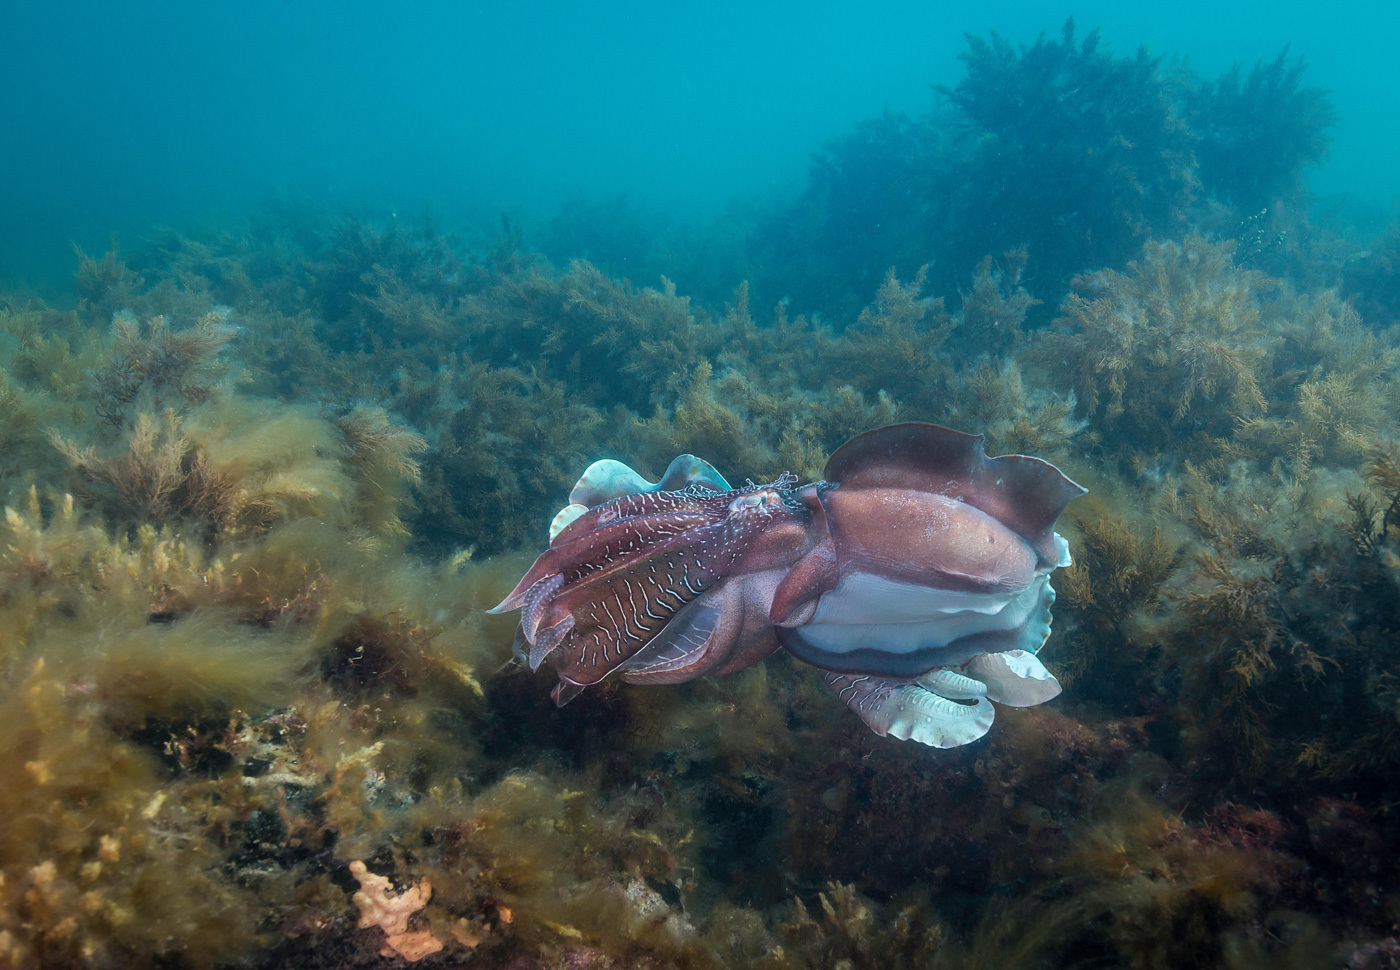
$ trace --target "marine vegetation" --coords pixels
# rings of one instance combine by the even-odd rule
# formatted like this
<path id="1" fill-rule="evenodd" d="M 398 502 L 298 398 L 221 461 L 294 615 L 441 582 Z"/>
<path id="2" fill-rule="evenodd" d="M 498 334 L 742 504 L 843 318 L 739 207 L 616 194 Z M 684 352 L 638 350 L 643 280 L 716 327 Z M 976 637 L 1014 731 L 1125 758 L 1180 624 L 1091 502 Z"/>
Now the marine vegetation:
<path id="1" fill-rule="evenodd" d="M 889 113 L 861 123 L 817 152 L 799 197 L 761 221 L 751 243 L 756 289 L 770 299 L 791 298 L 798 308 L 848 320 L 867 299 L 875 283 L 891 265 L 904 275 L 928 262 L 935 292 L 950 293 L 983 257 L 1025 246 L 1033 295 L 1053 309 L 1077 274 L 1102 268 L 1121 269 L 1149 239 L 1176 238 L 1195 223 L 1236 226 L 1268 210 L 1272 240 L 1292 226 L 1291 210 L 1303 208 L 1303 173 L 1324 156 L 1337 118 L 1328 92 L 1304 83 L 1305 65 L 1285 52 L 1243 74 L 1238 65 L 1211 80 L 1142 48 L 1129 57 L 1116 55 L 1096 30 L 1082 36 L 1071 19 L 1058 33 L 1021 46 L 998 34 L 967 37 L 964 78 L 938 90 L 939 102 L 917 117 Z"/>
<path id="2" fill-rule="evenodd" d="M 1365 318 L 1381 325 L 1392 325 L 1400 321 L 1400 223 L 1392 223 L 1385 234 L 1371 241 L 1370 247 L 1362 252 L 1346 269 L 1344 291 L 1347 298 Z"/>
<path id="3" fill-rule="evenodd" d="M 1183 110 L 1190 131 L 1207 134 L 1195 147 L 1202 187 L 1218 200 L 1234 204 L 1242 214 L 1251 214 L 1303 195 L 1302 172 L 1325 156 L 1330 143 L 1329 129 L 1336 125 L 1336 112 L 1328 93 L 1302 83 L 1306 65 L 1301 57 L 1290 61 L 1287 49 L 1269 62 L 1257 62 L 1246 77 L 1238 64 L 1212 81 L 1190 81 Z"/>
<path id="4" fill-rule="evenodd" d="M 1131 261 L 1124 272 L 1105 270 L 1080 278 L 1063 303 L 1060 316 L 1036 344 L 1033 357 L 1072 386 L 1081 410 L 1101 436 L 1133 442 L 1174 442 L 1178 448 L 1198 439 L 1227 435 L 1236 423 L 1266 411 L 1260 373 L 1270 339 L 1262 324 L 1258 291 L 1267 282 L 1261 275 L 1234 267 L 1229 243 L 1213 244 L 1200 235 L 1190 235 L 1181 243 L 1148 243 L 1141 262 Z"/>
<path id="5" fill-rule="evenodd" d="M 1206 81 L 1158 54 L 1122 55 L 1070 28 L 1029 43 L 970 39 L 965 77 L 927 117 L 870 120 L 818 152 L 802 194 L 699 227 L 640 215 L 593 246 L 589 219 L 632 219 L 625 205 L 572 208 L 554 226 L 442 229 L 434 218 L 350 217 L 290 203 L 192 234 L 173 229 L 74 261 L 72 287 L 46 301 L 5 282 L 0 304 L 0 967 L 387 967 L 580 968 L 1385 967 L 1400 953 L 1400 334 L 1394 329 L 1394 241 L 1306 215 L 1303 175 L 1326 145 L 1331 105 L 1288 56 Z M 929 608 L 964 599 L 1017 629 L 951 627 Z M 657 595 L 619 624 L 605 604 L 645 580 Z M 983 529 L 954 534 L 908 528 L 940 514 Z M 980 557 L 954 540 L 972 534 L 1006 554 Z M 915 723 L 899 700 L 940 715 Z"/>
<path id="6" fill-rule="evenodd" d="M 978 192 L 962 196 L 982 213 L 1016 213 L 1016 220 L 954 215 L 955 225 L 969 236 L 958 243 L 963 251 L 997 252 L 1024 244 L 1036 256 L 1039 274 L 1061 281 L 1080 267 L 1119 263 L 1150 236 L 1177 230 L 1199 185 L 1192 153 L 1193 132 L 1182 121 L 1162 77 L 1160 61 L 1140 49 L 1134 57 L 1120 58 L 1101 48 L 1097 30 L 1080 40 L 1070 19 L 1056 40 L 1040 36 L 1032 46 L 1018 49 L 994 32 L 988 39 L 968 36 L 965 77 L 944 95 L 979 135 L 969 161 L 981 187 L 999 187 L 990 198 Z M 1028 239 L 1017 223 L 1037 228 Z"/>

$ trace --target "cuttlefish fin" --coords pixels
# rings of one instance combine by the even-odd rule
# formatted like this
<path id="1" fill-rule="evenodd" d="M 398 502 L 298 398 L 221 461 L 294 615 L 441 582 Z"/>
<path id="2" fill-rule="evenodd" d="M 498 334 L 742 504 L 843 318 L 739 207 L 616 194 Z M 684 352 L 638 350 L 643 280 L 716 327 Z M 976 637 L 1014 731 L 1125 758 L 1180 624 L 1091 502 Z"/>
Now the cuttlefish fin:
<path id="1" fill-rule="evenodd" d="M 589 465 L 570 493 L 569 504 L 557 513 L 550 525 L 549 535 L 551 543 L 571 524 L 590 509 L 619 497 L 657 491 L 678 491 L 694 485 L 716 492 L 728 491 L 731 487 L 722 475 L 707 462 L 693 455 L 683 454 L 672 460 L 659 482 L 653 483 L 624 463 L 613 459 L 602 459 Z"/>
<path id="2" fill-rule="evenodd" d="M 563 530 L 580 516 L 589 511 L 589 507 L 578 503 L 571 503 L 557 513 L 549 526 L 549 539 L 551 543 Z"/>
<path id="3" fill-rule="evenodd" d="M 709 463 L 691 454 L 683 454 L 674 458 L 655 487 L 657 491 L 667 491 L 680 490 L 693 485 L 697 485 L 713 491 L 722 492 L 731 490 L 731 484 Z"/>
<path id="4" fill-rule="evenodd" d="M 625 463 L 612 459 L 603 459 L 590 464 L 571 491 L 569 498 L 570 505 L 580 505 L 587 509 L 622 496 L 653 490 L 656 486 Z"/>
<path id="5" fill-rule="evenodd" d="M 1058 681 L 1033 653 L 1021 649 L 995 653 L 986 653 L 973 658 L 966 664 L 964 670 L 967 676 L 986 685 L 987 695 L 991 700 L 1014 707 L 1028 707 L 1038 705 L 1059 695 L 1062 689 Z"/>
<path id="6" fill-rule="evenodd" d="M 916 742 L 939 748 L 950 748 L 975 741 L 987 733 L 994 719 L 994 710 L 986 697 L 971 691 L 974 696 L 964 701 L 953 700 L 934 692 L 917 678 L 894 678 L 849 674 L 825 673 L 826 682 L 850 708 L 877 734 Z"/>
<path id="7" fill-rule="evenodd" d="M 703 659 L 711 646 L 724 612 L 724 600 L 707 596 L 691 602 L 668 621 L 665 627 L 620 669 L 625 680 L 632 683 L 670 684 L 683 682 L 693 677 L 692 668 Z"/>
<path id="8" fill-rule="evenodd" d="M 905 489 L 941 494 L 958 499 L 986 513 L 1024 538 L 1045 568 L 1068 565 L 1067 547 L 1053 532 L 1054 523 L 1069 501 L 1087 492 L 1053 465 L 1039 458 L 1020 455 L 986 456 L 983 435 L 970 435 L 932 424 L 908 423 L 887 426 L 852 438 L 831 455 L 822 476 L 829 482 L 856 489 L 874 488 Z"/>

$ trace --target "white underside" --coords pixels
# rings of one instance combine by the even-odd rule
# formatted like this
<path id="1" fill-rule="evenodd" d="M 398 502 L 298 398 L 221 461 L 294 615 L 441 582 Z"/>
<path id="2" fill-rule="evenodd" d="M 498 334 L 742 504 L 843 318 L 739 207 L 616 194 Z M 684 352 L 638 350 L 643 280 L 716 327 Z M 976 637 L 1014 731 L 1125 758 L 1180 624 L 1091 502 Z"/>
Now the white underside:
<path id="1" fill-rule="evenodd" d="M 1021 591 L 983 593 L 949 591 L 895 581 L 872 573 L 854 573 L 844 576 L 837 586 L 822 595 L 812 620 L 802 627 L 803 638 L 816 648 L 836 654 L 865 649 L 898 654 L 945 646 L 963 637 L 983 632 L 1012 630 L 1022 625 L 1039 606 L 1048 574 L 1037 575 L 1030 585 Z"/>

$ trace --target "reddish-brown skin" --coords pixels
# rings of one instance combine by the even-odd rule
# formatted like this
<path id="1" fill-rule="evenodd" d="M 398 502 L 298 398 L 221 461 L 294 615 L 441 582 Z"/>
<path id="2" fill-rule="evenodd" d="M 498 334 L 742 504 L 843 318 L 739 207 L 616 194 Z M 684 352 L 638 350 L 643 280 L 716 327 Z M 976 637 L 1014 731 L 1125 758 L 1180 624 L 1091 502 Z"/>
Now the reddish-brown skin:
<path id="1" fill-rule="evenodd" d="M 638 683 L 678 683 L 698 677 L 736 672 L 761 661 L 773 653 L 779 645 L 770 615 L 776 589 L 788 574 L 791 565 L 803 557 L 820 538 L 825 530 L 820 525 L 821 511 L 817 508 L 817 525 L 808 515 L 798 515 L 770 525 L 749 550 L 726 580 L 704 595 L 720 608 L 720 619 L 705 651 L 688 666 L 666 674 L 626 673 L 625 680 Z"/>
<path id="2" fill-rule="evenodd" d="M 794 489 L 790 475 L 771 484 L 723 492 L 704 487 L 623 496 L 590 509 L 565 527 L 494 613 L 522 607 L 521 633 L 532 668 L 548 658 L 561 679 L 555 697 L 561 704 L 615 671 L 634 682 L 677 683 L 700 676 L 733 672 L 758 662 L 778 648 L 777 627 L 798 628 L 812 620 L 820 596 L 836 587 L 845 571 L 873 573 L 901 582 L 972 593 L 1019 590 L 1056 562 L 1053 523 L 1067 501 L 1084 491 L 1046 462 L 1022 456 L 987 458 L 980 438 L 929 425 L 895 425 L 856 437 L 836 452 L 826 467 L 828 480 Z"/>
<path id="3" fill-rule="evenodd" d="M 802 505 L 784 500 L 791 479 L 783 478 L 772 486 L 754 486 L 722 493 L 701 489 L 624 496 L 598 506 L 564 529 L 495 611 L 522 608 L 521 632 L 533 666 L 549 656 L 562 681 L 575 688 L 596 683 L 634 658 L 690 603 L 707 595 L 722 580 L 728 580 L 718 595 L 721 621 L 710 637 L 717 649 L 705 652 L 703 670 L 749 664 L 777 647 L 768 625 L 740 623 L 737 612 L 746 612 L 754 593 L 738 581 L 743 577 L 793 560 L 807 534 L 802 522 L 808 513 Z M 670 678 L 688 679 L 678 665 L 667 672 Z M 766 618 L 767 600 L 760 615 Z"/>
<path id="4" fill-rule="evenodd" d="M 853 437 L 834 453 L 824 469 L 827 482 L 840 483 L 843 490 L 881 491 L 891 489 L 906 489 L 956 500 L 981 510 L 1024 539 L 1037 554 L 1043 566 L 1058 559 L 1053 540 L 1053 523 L 1068 502 L 1086 491 L 1050 464 L 1033 456 L 1011 455 L 993 458 L 984 454 L 982 435 L 969 435 L 932 425 L 911 423 L 882 428 Z M 863 525 L 871 528 L 880 520 L 874 516 Z"/>

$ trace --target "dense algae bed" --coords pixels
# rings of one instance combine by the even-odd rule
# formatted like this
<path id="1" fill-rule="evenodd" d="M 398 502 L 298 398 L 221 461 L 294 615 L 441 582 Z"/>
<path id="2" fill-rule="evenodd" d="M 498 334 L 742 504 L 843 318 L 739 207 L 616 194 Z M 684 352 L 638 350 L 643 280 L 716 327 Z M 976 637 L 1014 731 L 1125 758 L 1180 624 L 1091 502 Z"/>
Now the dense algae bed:
<path id="1" fill-rule="evenodd" d="M 10 292 L 0 302 L 0 475 L 7 500 L 0 578 L 0 966 L 373 967 L 425 953 L 422 965 L 493 967 L 1392 967 L 1400 954 L 1400 659 L 1400 236 L 1365 241 L 1303 215 L 1301 172 L 1325 147 L 1330 108 L 1287 59 L 1208 81 L 1065 34 L 1025 49 L 974 39 L 966 77 L 935 114 L 869 121 L 815 158 L 804 197 L 719 234 L 575 208 L 540 235 L 553 264 L 510 227 L 496 245 L 472 252 L 432 229 L 279 211 L 222 233 L 162 235 L 131 255 L 80 256 L 70 307 Z M 853 433 L 906 418 L 988 433 L 991 451 L 1042 454 L 1093 489 L 1065 521 L 1075 551 L 1044 656 L 1068 690 L 1048 708 L 1002 712 L 986 740 L 944 753 L 871 736 L 812 675 L 779 658 L 736 677 L 660 690 L 608 686 L 557 712 L 541 679 L 508 664 L 512 620 L 482 613 L 510 586 L 581 467 L 606 453 L 655 474 L 677 452 L 698 452 L 731 477 L 815 476 L 829 451 Z M 609 274 L 620 253 L 679 281 L 638 288 Z"/>

